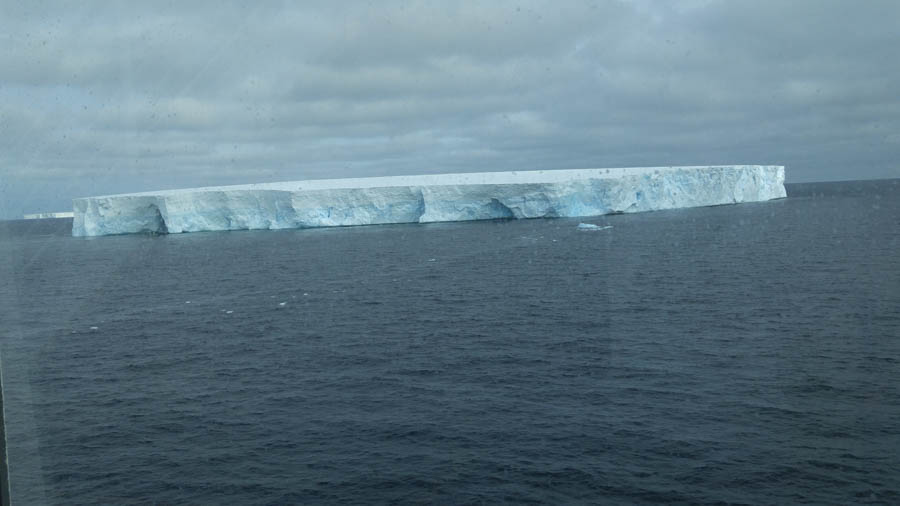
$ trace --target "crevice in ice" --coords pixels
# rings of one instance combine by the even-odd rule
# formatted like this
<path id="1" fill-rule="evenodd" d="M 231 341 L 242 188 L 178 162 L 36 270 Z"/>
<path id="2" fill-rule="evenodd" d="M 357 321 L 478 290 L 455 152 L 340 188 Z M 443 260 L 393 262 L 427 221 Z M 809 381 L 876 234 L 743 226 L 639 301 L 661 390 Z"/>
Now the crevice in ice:
<path id="1" fill-rule="evenodd" d="M 150 204 L 149 206 L 151 217 L 144 232 L 152 234 L 168 234 L 168 229 L 165 220 L 156 204 Z"/>
<path id="2" fill-rule="evenodd" d="M 492 218 L 509 219 L 513 219 L 517 217 L 515 212 L 508 206 L 497 199 L 496 198 L 492 198 L 490 203 Z"/>
<path id="3" fill-rule="evenodd" d="M 417 207 L 415 211 L 414 222 L 420 222 L 426 211 L 426 207 L 424 193 L 422 187 L 418 188 L 416 193 L 418 198 Z"/>

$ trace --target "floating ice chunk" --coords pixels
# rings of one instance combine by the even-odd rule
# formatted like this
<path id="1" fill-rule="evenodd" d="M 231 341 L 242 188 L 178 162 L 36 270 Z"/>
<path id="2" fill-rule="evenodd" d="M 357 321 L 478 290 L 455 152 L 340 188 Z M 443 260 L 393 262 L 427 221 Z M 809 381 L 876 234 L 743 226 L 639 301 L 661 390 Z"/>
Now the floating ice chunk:
<path id="1" fill-rule="evenodd" d="M 282 307 L 286 305 L 286 302 L 281 302 L 280 301 L 279 306 L 283 306 Z"/>
<path id="2" fill-rule="evenodd" d="M 723 166 L 556 170 L 425 175 L 301 181 L 187 189 L 80 198 L 73 201 L 74 216 L 72 234 L 78 236 L 142 233 L 158 234 L 221 230 L 303 228 L 398 223 L 418 223 L 477 220 L 599 216 L 608 214 L 761 201 L 786 197 L 783 166 L 733 165 Z"/>
<path id="3" fill-rule="evenodd" d="M 98 327 L 96 326 L 92 326 L 91 325 L 90 330 L 98 330 Z"/>
<path id="4" fill-rule="evenodd" d="M 588 230 L 592 231 L 597 230 L 604 230 L 614 228 L 608 225 L 606 226 L 599 226 L 594 224 L 584 223 L 578 223 L 580 224 L 576 227 L 580 230 Z"/>
<path id="5" fill-rule="evenodd" d="M 232 310 L 228 310 L 224 312 L 227 314 L 232 314 L 233 312 Z"/>

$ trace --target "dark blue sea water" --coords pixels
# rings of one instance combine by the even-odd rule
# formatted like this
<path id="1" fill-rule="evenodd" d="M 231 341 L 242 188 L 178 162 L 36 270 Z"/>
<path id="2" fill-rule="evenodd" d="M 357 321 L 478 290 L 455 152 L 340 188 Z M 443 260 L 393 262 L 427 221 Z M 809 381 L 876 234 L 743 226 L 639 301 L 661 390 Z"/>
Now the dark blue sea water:
<path id="1" fill-rule="evenodd" d="M 0 337 L 12 496 L 17 503 L 77 504 L 500 503 L 900 503 L 900 180 L 788 186 L 789 198 L 773 202 L 571 220 L 532 220 L 75 239 L 68 236 L 71 220 L 0 223 Z M 580 221 L 614 226 L 600 231 L 577 230 Z"/>

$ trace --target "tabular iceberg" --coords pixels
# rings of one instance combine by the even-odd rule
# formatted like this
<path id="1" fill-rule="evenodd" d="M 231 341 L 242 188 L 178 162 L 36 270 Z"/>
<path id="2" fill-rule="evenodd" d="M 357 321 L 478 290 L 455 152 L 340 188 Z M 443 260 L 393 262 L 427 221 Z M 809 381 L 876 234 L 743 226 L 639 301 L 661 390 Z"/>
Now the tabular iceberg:
<path id="1" fill-rule="evenodd" d="M 73 237 L 136 233 L 168 233 L 252 229 L 274 229 L 477 220 L 504 218 L 580 217 L 770 200 L 785 197 L 784 166 L 735 165 L 729 166 L 627 168 L 497 172 L 314 180 L 172 190 L 74 199 Z"/>
<path id="2" fill-rule="evenodd" d="M 23 220 L 46 219 L 73 218 L 73 212 L 43 212 L 45 213 L 23 214 Z"/>

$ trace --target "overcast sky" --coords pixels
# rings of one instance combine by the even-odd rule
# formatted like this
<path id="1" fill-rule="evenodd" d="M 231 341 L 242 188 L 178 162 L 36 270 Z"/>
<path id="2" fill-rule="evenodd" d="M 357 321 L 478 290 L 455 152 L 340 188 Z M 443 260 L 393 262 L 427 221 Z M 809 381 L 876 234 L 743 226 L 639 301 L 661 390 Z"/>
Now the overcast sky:
<path id="1" fill-rule="evenodd" d="M 183 187 L 333 177 L 476 171 L 711 164 L 785 164 L 789 182 L 900 177 L 900 1 L 730 1 L 440 2 L 295 2 L 303 7 L 267 2 L 37 2 L 0 2 L 0 218 L 18 217 L 25 212 L 71 210 L 72 197 Z"/>

